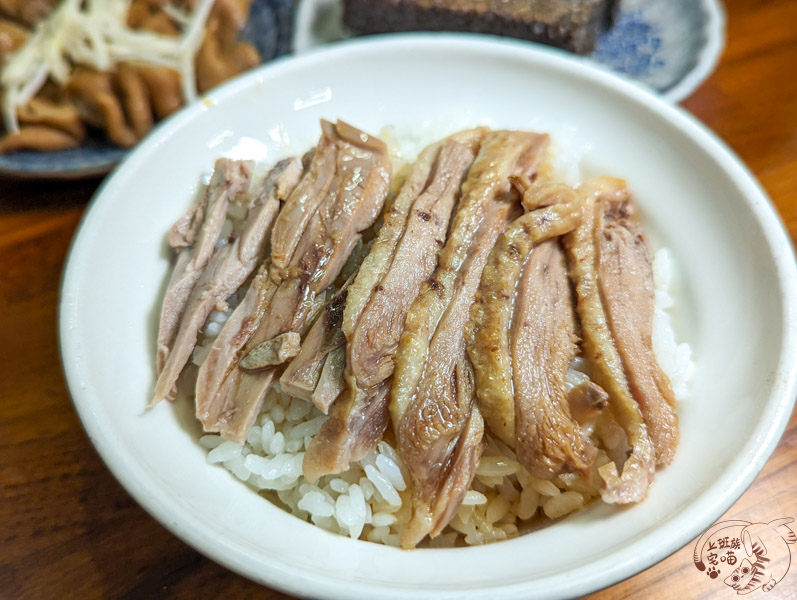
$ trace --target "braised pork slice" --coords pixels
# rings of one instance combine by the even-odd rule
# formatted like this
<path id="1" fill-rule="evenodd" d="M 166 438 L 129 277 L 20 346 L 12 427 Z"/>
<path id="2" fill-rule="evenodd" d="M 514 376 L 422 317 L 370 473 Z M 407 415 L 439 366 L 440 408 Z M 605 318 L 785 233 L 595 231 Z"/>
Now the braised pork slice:
<path id="1" fill-rule="evenodd" d="M 629 193 L 623 180 L 601 178 L 583 183 L 578 191 L 584 200 L 584 215 L 580 225 L 563 239 L 569 258 L 570 274 L 575 286 L 577 298 L 577 312 L 581 326 L 583 356 L 590 363 L 592 378 L 609 395 L 609 408 L 612 415 L 625 432 L 631 451 L 619 474 L 615 462 L 609 462 L 598 469 L 603 482 L 601 493 L 602 499 L 608 503 L 632 503 L 642 501 L 646 496 L 653 479 L 655 468 L 654 448 L 640 410 L 630 393 L 622 362 L 609 329 L 604 304 L 601 297 L 598 279 L 598 259 L 595 241 L 597 219 L 596 200 L 601 199 L 622 202 L 628 199 Z"/>
<path id="2" fill-rule="evenodd" d="M 318 400 L 317 407 L 326 414 L 335 398 L 329 398 L 333 388 L 339 388 L 341 384 L 333 384 L 330 380 L 335 371 L 333 365 L 326 369 L 327 373 L 322 390 L 315 396 L 316 389 L 320 382 L 328 360 L 335 361 L 329 356 L 335 351 L 344 348 L 345 340 L 341 327 L 349 286 L 348 281 L 325 307 L 324 311 L 312 326 L 304 339 L 298 356 L 286 367 L 280 378 L 280 384 L 283 391 L 291 395 L 309 401 Z M 342 383 L 342 369 L 339 376 Z"/>
<path id="3" fill-rule="evenodd" d="M 303 335 L 310 323 L 310 312 L 319 295 L 336 279 L 360 237 L 360 233 L 372 225 L 382 209 L 389 188 L 390 164 L 385 145 L 380 141 L 359 130 L 340 122 L 333 127 L 337 145 L 335 173 L 326 196 L 319 204 L 298 241 L 292 257 L 284 269 L 272 263 L 270 273 L 272 281 L 279 281 L 260 323 L 243 350 L 244 354 L 257 345 L 289 330 Z M 202 421 L 206 431 L 218 431 L 229 440 L 241 441 L 245 438 L 277 373 L 274 367 L 254 372 L 248 372 L 235 366 L 226 377 L 213 401 L 219 417 L 213 421 Z M 332 135 L 331 124 L 324 122 L 325 133 Z"/>
<path id="4" fill-rule="evenodd" d="M 548 238 L 563 234 L 573 229 L 581 217 L 582 203 L 570 187 L 557 184 L 540 183 L 529 186 L 523 197 L 524 206 L 530 210 L 539 207 L 544 207 L 519 217 L 502 235 L 492 252 L 483 274 L 481 283 L 475 299 L 467 329 L 468 352 L 474 368 L 480 410 L 491 432 L 510 447 L 515 448 L 515 402 L 510 347 L 510 331 L 517 295 L 516 286 L 522 267 L 534 244 Z"/>
<path id="5" fill-rule="evenodd" d="M 474 403 L 475 395 L 473 375 L 465 350 L 464 330 L 484 266 L 498 235 L 519 210 L 518 195 L 508 178 L 525 174 L 532 179 L 543 159 L 548 137 L 529 133 L 498 131 L 486 136 L 462 189 L 462 195 L 449 237 L 441 253 L 435 273 L 421 288 L 407 315 L 404 332 L 397 352 L 389 407 L 399 451 L 410 472 L 413 486 L 413 515 L 402 536 L 402 547 L 413 547 L 428 534 L 437 535 L 453 516 L 471 482 L 482 451 L 483 421 Z"/>
<path id="6" fill-rule="evenodd" d="M 248 188 L 253 167 L 252 161 L 237 161 L 223 158 L 216 161 L 213 175 L 200 203 L 192 207 L 187 215 L 176 222 L 170 233 L 170 245 L 179 250 L 176 264 L 171 276 L 162 305 L 157 344 L 156 367 L 159 375 L 162 371 L 174 342 L 186 304 L 203 271 L 214 253 L 218 239 L 226 217 L 228 204 L 235 196 Z M 154 399 L 153 404 L 170 393 L 170 389 Z"/>
<path id="7" fill-rule="evenodd" d="M 279 208 L 280 201 L 288 197 L 298 182 L 302 171 L 300 159 L 291 158 L 279 162 L 267 176 L 260 190 L 249 204 L 242 228 L 233 241 L 229 241 L 214 253 L 188 298 L 171 350 L 166 360 L 155 387 L 153 404 L 172 395 L 177 379 L 192 353 L 200 330 L 214 307 L 228 298 L 241 286 L 262 260 L 271 224 Z"/>
<path id="8" fill-rule="evenodd" d="M 577 352 L 576 324 L 573 299 L 564 253 L 556 239 L 550 239 L 535 246 L 522 270 L 517 288 L 517 298 L 512 328 L 510 349 L 512 360 L 515 403 L 516 439 L 515 447 L 519 462 L 534 476 L 543 479 L 550 479 L 562 472 L 587 472 L 597 456 L 597 449 L 570 412 L 566 389 L 567 368 Z"/>
<path id="9" fill-rule="evenodd" d="M 678 420 L 674 410 L 675 398 L 669 379 L 660 367 L 654 354 L 652 342 L 652 327 L 655 301 L 652 268 L 652 255 L 646 235 L 638 223 L 633 220 L 632 207 L 629 201 L 613 202 L 609 200 L 598 202 L 599 221 L 596 242 L 598 250 L 598 280 L 610 330 L 622 361 L 632 396 L 638 403 L 656 451 L 657 464 L 670 464 L 679 441 Z"/>
<path id="10" fill-rule="evenodd" d="M 473 161 L 485 131 L 478 129 L 459 133 L 429 147 L 422 152 L 389 212 L 379 233 L 352 286 L 344 315 L 344 330 L 347 340 L 347 352 L 344 393 L 333 407 L 332 414 L 308 448 L 304 462 L 304 475 L 313 482 L 319 475 L 344 471 L 352 461 L 361 459 L 379 442 L 389 421 L 385 383 L 393 373 L 392 359 L 404 326 L 404 318 L 422 283 L 434 271 L 438 253 L 444 242 L 449 220 L 463 179 Z"/>

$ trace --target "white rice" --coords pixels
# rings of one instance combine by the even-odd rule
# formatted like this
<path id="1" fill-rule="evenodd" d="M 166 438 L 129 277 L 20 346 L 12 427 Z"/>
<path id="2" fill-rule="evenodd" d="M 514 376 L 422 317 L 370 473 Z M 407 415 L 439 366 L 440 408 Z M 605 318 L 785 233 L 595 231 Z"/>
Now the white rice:
<path id="1" fill-rule="evenodd" d="M 689 393 L 688 384 L 694 372 L 694 365 L 691 358 L 691 348 L 688 343 L 677 343 L 669 309 L 673 308 L 674 302 L 670 294 L 675 278 L 675 269 L 671 256 L 671 251 L 665 247 L 655 252 L 653 264 L 653 273 L 655 293 L 655 303 L 653 329 L 653 348 L 659 365 L 670 378 L 674 392 L 679 401 L 686 399 Z"/>

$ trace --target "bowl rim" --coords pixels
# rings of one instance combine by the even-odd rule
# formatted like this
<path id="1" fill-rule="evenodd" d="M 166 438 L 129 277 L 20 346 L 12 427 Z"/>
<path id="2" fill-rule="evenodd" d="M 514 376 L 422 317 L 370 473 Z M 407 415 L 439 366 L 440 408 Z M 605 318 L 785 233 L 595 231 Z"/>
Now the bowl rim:
<path id="1" fill-rule="evenodd" d="M 769 458 L 784 431 L 797 395 L 797 265 L 791 240 L 771 201 L 753 175 L 727 145 L 694 117 L 636 84 L 555 49 L 536 47 L 518 41 L 467 34 L 409 33 L 355 39 L 273 61 L 222 85 L 160 124 L 149 137 L 123 160 L 114 173 L 103 182 L 86 208 L 67 255 L 59 292 L 58 329 L 61 363 L 75 408 L 91 442 L 115 477 L 146 511 L 179 538 L 214 561 L 261 584 L 301 596 L 344 598 L 400 598 L 410 593 L 407 589 L 387 589 L 372 582 L 345 580 L 304 573 L 294 567 L 272 562 L 266 564 L 222 538 L 211 536 L 212 528 L 173 512 L 168 499 L 150 495 L 156 484 L 132 467 L 131 458 L 114 447 L 114 439 L 101 429 L 100 422 L 80 385 L 77 370 L 66 360 L 70 347 L 70 315 L 75 312 L 76 276 L 73 257 L 96 216 L 99 203 L 110 201 L 117 183 L 146 160 L 149 147 L 154 147 L 192 121 L 209 105 L 221 102 L 257 84 L 266 72 L 271 76 L 363 53 L 426 49 L 430 52 L 488 53 L 496 58 L 521 58 L 534 65 L 557 68 L 569 76 L 620 93 L 637 104 L 650 108 L 687 136 L 720 165 L 744 196 L 765 234 L 768 251 L 774 262 L 783 306 L 783 341 L 769 398 L 754 434 L 723 474 L 690 506 L 691 523 L 685 520 L 683 512 L 672 520 L 666 536 L 660 528 L 646 537 L 655 550 L 633 553 L 635 542 L 621 552 L 621 559 L 587 578 L 570 578 L 561 589 L 530 589 L 530 581 L 488 588 L 492 598 L 513 598 L 518 596 L 553 597 L 581 595 L 609 586 L 642 571 L 685 545 L 724 513 L 742 495 Z M 414 596 L 441 598 L 481 597 L 488 589 L 476 586 L 468 591 L 427 587 L 413 590 Z"/>

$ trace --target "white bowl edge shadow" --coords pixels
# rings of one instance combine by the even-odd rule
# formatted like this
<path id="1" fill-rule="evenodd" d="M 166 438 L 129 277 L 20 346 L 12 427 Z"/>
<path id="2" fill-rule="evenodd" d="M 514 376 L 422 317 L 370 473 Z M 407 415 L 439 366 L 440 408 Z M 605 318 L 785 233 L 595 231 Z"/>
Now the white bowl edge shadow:
<path id="1" fill-rule="evenodd" d="M 132 453 L 125 453 L 125 430 L 115 429 L 101 402 L 88 391 L 84 347 L 71 331 L 85 326 L 79 319 L 79 296 L 93 293 L 80 288 L 81 266 L 90 265 L 86 256 L 97 225 L 135 173 L 147 165 L 147 152 L 157 153 L 173 136 L 187 132 L 209 107 L 198 103 L 181 111 L 127 158 L 97 193 L 79 227 L 65 268 L 59 312 L 59 330 L 62 359 L 70 391 L 87 433 L 112 472 L 140 504 L 171 531 L 214 560 L 250 578 L 293 594 L 341 598 L 398 597 L 411 592 L 420 597 L 451 598 L 482 596 L 487 586 L 494 598 L 573 596 L 605 587 L 646 568 L 686 544 L 714 521 L 742 494 L 769 457 L 785 427 L 797 390 L 797 367 L 794 360 L 797 343 L 797 278 L 790 240 L 762 190 L 739 160 L 712 134 L 691 117 L 629 83 L 554 52 L 506 40 L 484 40 L 465 35 L 429 36 L 413 34 L 378 40 L 356 40 L 267 65 L 208 94 L 209 104 L 227 102 L 270 80 L 306 70 L 333 68 L 336 61 L 363 60 L 362 54 L 384 57 L 423 49 L 443 55 L 467 57 L 474 52 L 524 64 L 531 70 L 556 72 L 576 85 L 589 85 L 601 93 L 620 97 L 644 112 L 651 111 L 706 154 L 746 199 L 766 242 L 766 252 L 773 258 L 782 307 L 783 338 L 766 408 L 752 434 L 734 456 L 723 475 L 700 489 L 697 498 L 665 528 L 627 539 L 625 548 L 612 548 L 612 555 L 562 573 L 543 573 L 533 581 L 525 581 L 527 571 L 520 569 L 515 579 L 497 587 L 494 580 L 465 590 L 450 583 L 396 581 L 391 589 L 353 570 L 336 576 L 328 570 L 311 574 L 246 540 L 237 539 L 219 524 L 206 522 L 193 512 L 179 512 L 177 501 L 162 490 L 162 483 Z M 334 536 L 294 519 L 279 518 L 279 510 L 263 502 L 263 513 L 275 518 L 280 528 L 349 553 L 355 562 L 367 565 L 369 560 L 392 560 L 400 569 L 430 556 L 429 551 L 403 552 Z M 448 565 L 452 557 L 483 560 L 506 549 L 528 551 L 530 536 L 481 548 L 432 551 Z M 150 227 L 161 240 L 171 222 L 151 222 Z M 184 186 L 191 188 L 207 164 L 197 164 L 192 180 L 186 172 Z M 553 530 L 568 531 L 573 526 L 565 520 L 541 534 L 547 538 Z M 286 556 L 295 549 L 296 540 L 285 540 Z M 174 211 L 177 215 L 190 197 L 189 190 Z M 141 398 L 137 410 L 140 414 L 147 399 Z M 666 470 L 658 473 L 659 479 L 668 479 Z M 228 483 L 246 489 L 239 481 Z"/>

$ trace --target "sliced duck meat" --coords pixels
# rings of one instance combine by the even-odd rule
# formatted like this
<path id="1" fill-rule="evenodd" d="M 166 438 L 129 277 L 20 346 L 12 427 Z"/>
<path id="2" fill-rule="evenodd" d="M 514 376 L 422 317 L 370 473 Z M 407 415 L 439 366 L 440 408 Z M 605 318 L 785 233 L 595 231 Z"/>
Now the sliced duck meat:
<path id="1" fill-rule="evenodd" d="M 329 397 L 331 390 L 337 387 L 342 388 L 342 368 L 340 372 L 340 384 L 333 384 L 329 379 L 335 372 L 333 367 L 325 368 L 331 353 L 343 348 L 346 342 L 341 327 L 349 286 L 348 281 L 326 306 L 320 317 L 316 320 L 303 341 L 299 354 L 286 368 L 280 378 L 280 384 L 283 391 L 293 396 L 312 401 L 326 414 L 334 399 Z M 324 389 L 316 397 L 315 392 L 325 370 Z"/>
<path id="2" fill-rule="evenodd" d="M 159 375 L 162 371 L 173 345 L 185 307 L 193 290 L 215 250 L 218 239 L 226 218 L 229 201 L 248 188 L 253 167 L 252 161 L 236 161 L 222 158 L 216 161 L 213 175 L 200 203 L 190 209 L 189 213 L 173 226 L 170 237 L 173 247 L 180 248 L 175 266 L 165 294 L 161 311 L 157 346 L 156 367 Z M 154 399 L 153 404 L 171 392 L 171 388 Z"/>
<path id="3" fill-rule="evenodd" d="M 279 282 L 259 325 L 243 350 L 244 355 L 256 345 L 288 331 L 304 334 L 310 323 L 310 313 L 319 296 L 338 276 L 360 237 L 360 233 L 372 225 L 381 211 L 389 189 L 390 163 L 385 145 L 375 138 L 352 127 L 339 122 L 334 129 L 338 147 L 334 175 L 325 198 L 321 201 L 298 240 L 292 258 L 284 269 L 273 264 L 270 273 L 273 282 Z M 218 415 L 218 419 L 203 422 L 206 431 L 218 431 L 227 439 L 241 441 L 245 438 L 277 373 L 275 367 L 249 373 L 235 365 L 226 377 L 212 402 Z M 332 135 L 329 126 L 325 125 L 325 134 Z"/>
<path id="4" fill-rule="evenodd" d="M 476 160 L 462 186 L 461 198 L 448 239 L 438 258 L 438 266 L 434 276 L 421 285 L 420 294 L 412 309 L 413 317 L 407 317 L 401 343 L 395 356 L 395 368 L 391 394 L 391 412 L 394 425 L 415 393 L 424 365 L 424 360 L 435 328 L 452 295 L 457 274 L 469 252 L 471 243 L 488 206 L 498 199 L 516 199 L 517 192 L 509 181 L 510 177 L 526 173 L 534 175 L 543 161 L 549 140 L 547 135 L 507 131 L 494 131 L 485 137 Z"/>
<path id="5" fill-rule="evenodd" d="M 566 389 L 567 368 L 577 352 L 576 321 L 572 294 L 564 253 L 556 239 L 550 239 L 535 246 L 526 262 L 517 285 L 517 298 L 512 327 L 510 349 L 512 360 L 515 401 L 516 442 L 515 448 L 519 461 L 533 476 L 543 479 L 551 479 L 563 471 L 587 473 L 597 455 L 597 450 L 588 435 L 570 413 Z"/>
<path id="6" fill-rule="evenodd" d="M 426 148 L 420 153 L 398 195 L 385 215 L 384 222 L 352 285 L 344 317 L 343 330 L 347 338 L 351 338 L 356 324 L 377 286 L 391 266 L 396 263 L 395 256 L 397 247 L 404 236 L 409 238 L 403 245 L 410 244 L 412 236 L 405 233 L 414 203 L 424 194 L 427 206 L 440 204 L 436 210 L 438 218 L 425 229 L 433 229 L 444 214 L 447 225 L 451 210 L 446 215 L 445 202 L 441 202 L 439 197 L 447 182 L 452 179 L 450 169 L 439 163 L 443 146 L 447 146 L 447 155 L 451 158 L 469 153 L 475 154 L 487 130 L 481 128 L 462 132 Z M 423 228 L 431 219 L 426 220 L 416 213 L 415 218 L 416 228 Z M 431 214 L 428 208 L 419 211 Z M 429 181 L 436 177 L 440 178 L 438 182 Z"/>
<path id="7" fill-rule="evenodd" d="M 306 226 L 320 203 L 328 194 L 335 171 L 339 144 L 344 143 L 326 121 L 322 121 L 322 132 L 318 146 L 305 154 L 301 160 L 306 171 L 299 183 L 288 197 L 274 222 L 270 242 L 271 246 L 269 258 L 262 267 L 242 301 L 225 324 L 199 370 L 196 388 L 196 412 L 198 420 L 211 425 L 221 419 L 228 402 L 222 401 L 224 394 L 221 389 L 234 369 L 247 343 L 259 326 L 279 285 L 288 274 L 284 268 L 273 265 L 271 257 L 274 253 L 291 259 L 296 255 L 300 256 L 309 249 L 312 240 L 311 236 L 302 236 L 305 230 L 297 230 L 300 225 Z"/>
<path id="8" fill-rule="evenodd" d="M 258 345 L 251 349 L 247 355 L 242 358 L 239 365 L 242 369 L 251 371 L 282 364 L 299 354 L 301 343 L 301 339 L 298 333 L 292 332 L 286 332 Z"/>
<path id="9" fill-rule="evenodd" d="M 308 448 L 304 462 L 304 474 L 311 482 L 323 474 L 343 472 L 354 461 L 362 458 L 380 441 L 389 421 L 385 383 L 393 373 L 392 358 L 403 330 L 405 316 L 423 281 L 431 275 L 437 263 L 437 255 L 444 242 L 451 214 L 463 180 L 474 159 L 485 130 L 478 129 L 459 133 L 427 148 L 422 152 L 386 217 L 383 225 L 349 292 L 343 323 L 347 344 L 345 391 L 335 404 L 330 418 Z"/>
<path id="10" fill-rule="evenodd" d="M 522 216 L 509 226 L 499 239 L 484 270 L 467 329 L 469 355 L 474 367 L 480 409 L 491 431 L 517 453 L 520 462 L 536 477 L 549 480 L 563 471 L 586 471 L 596 457 L 596 448 L 570 414 L 566 394 L 566 377 L 568 366 L 577 352 L 572 297 L 563 257 L 555 238 L 573 230 L 581 219 L 583 204 L 572 189 L 562 185 L 536 184 L 523 195 L 526 207 L 545 206 Z"/>
<path id="11" fill-rule="evenodd" d="M 598 202 L 598 219 L 596 241 L 598 252 L 598 281 L 611 333 L 621 358 L 632 396 L 638 403 L 656 451 L 657 464 L 669 464 L 674 456 L 679 441 L 678 420 L 675 411 L 675 397 L 669 379 L 659 366 L 653 350 L 652 331 L 655 302 L 652 268 L 652 255 L 647 238 L 639 223 L 633 220 L 632 206 L 627 199 L 615 203 L 611 199 Z"/>
<path id="12" fill-rule="evenodd" d="M 345 367 L 345 346 L 340 346 L 331 351 L 327 356 L 325 361 L 315 389 L 312 394 L 311 400 L 324 414 L 328 413 L 330 407 L 345 389 L 344 375 Z"/>
<path id="13" fill-rule="evenodd" d="M 543 159 L 548 142 L 547 136 L 521 132 L 499 131 L 487 135 L 462 187 L 462 195 L 449 237 L 440 255 L 435 273 L 422 286 L 406 317 L 405 328 L 396 356 L 389 407 L 399 451 L 410 472 L 413 485 L 413 515 L 402 536 L 403 547 L 413 547 L 428 534 L 437 535 L 445 526 L 460 504 L 473 477 L 482 451 L 483 419 L 474 404 L 475 394 L 472 370 L 466 356 L 464 330 L 484 266 L 497 237 L 519 210 L 517 191 L 510 182 L 510 177 L 524 175 L 533 178 Z"/>
<path id="14" fill-rule="evenodd" d="M 398 427 L 394 425 L 400 453 L 413 478 L 413 516 L 402 534 L 402 546 L 412 548 L 428 534 L 435 536 L 444 528 L 459 506 L 473 478 L 481 454 L 484 423 L 475 401 L 475 384 L 472 369 L 466 354 L 464 331 L 475 294 L 492 246 L 517 209 L 513 203 L 499 200 L 487 207 L 481 227 L 473 239 L 472 249 L 463 266 L 452 295 L 429 344 L 425 367 L 414 396 L 401 414 Z M 437 294 L 431 287 L 426 293 Z"/>
<path id="15" fill-rule="evenodd" d="M 608 394 L 599 386 L 590 380 L 586 380 L 574 386 L 568 393 L 567 397 L 571 415 L 579 424 L 591 431 L 598 419 L 603 414 L 603 410 L 608 406 Z"/>
<path id="16" fill-rule="evenodd" d="M 274 270 L 285 269 L 293 256 L 300 238 L 321 202 L 326 198 L 335 174 L 338 153 L 340 149 L 340 139 L 333 124 L 323 119 L 321 123 L 322 134 L 312 155 L 306 156 L 309 160 L 306 173 L 277 218 L 272 235 L 270 255 Z"/>
<path id="17" fill-rule="evenodd" d="M 280 201 L 288 197 L 301 176 L 301 163 L 296 157 L 278 163 L 267 176 L 260 190 L 250 204 L 241 231 L 234 240 L 225 244 L 214 253 L 188 298 L 171 350 L 164 364 L 155 387 L 153 404 L 167 397 L 172 397 L 176 382 L 195 347 L 199 332 L 214 307 L 228 298 L 241 286 L 263 259 L 271 224 L 279 208 Z M 185 239 L 185 232 L 180 236 Z"/>
<path id="18" fill-rule="evenodd" d="M 461 184 L 475 158 L 483 133 L 478 131 L 465 133 L 450 138 L 442 144 L 427 187 L 414 203 L 408 217 L 406 227 L 387 272 L 373 292 L 349 339 L 349 367 L 360 388 L 370 388 L 386 380 L 393 372 L 393 356 L 404 328 L 404 319 L 423 282 L 432 274 L 437 264 L 437 255 L 444 244 L 450 218 Z"/>
<path id="19" fill-rule="evenodd" d="M 223 410 L 223 404 L 215 401 L 222 394 L 221 390 L 229 374 L 242 355 L 244 347 L 256 330 L 274 292 L 277 287 L 270 278 L 269 267 L 271 261 L 266 261 L 260 268 L 251 283 L 243 299 L 234 310 L 215 339 L 207 356 L 200 366 L 197 377 L 195 401 L 197 417 L 202 423 L 219 421 Z"/>
<path id="20" fill-rule="evenodd" d="M 513 449 L 516 440 L 515 421 L 515 402 L 510 344 L 510 332 L 517 294 L 516 285 L 523 265 L 535 243 L 563 234 L 573 229 L 580 219 L 583 203 L 579 201 L 574 190 L 564 185 L 540 183 L 528 188 L 523 197 L 523 204 L 528 210 L 543 206 L 518 218 L 499 239 L 486 266 L 472 309 L 467 331 L 469 355 L 474 367 L 480 410 L 491 432 Z"/>
<path id="21" fill-rule="evenodd" d="M 638 405 L 630 393 L 622 362 L 609 328 L 598 280 L 598 259 L 595 240 L 597 220 L 596 200 L 619 202 L 627 200 L 629 194 L 624 181 L 610 178 L 601 178 L 585 182 L 579 189 L 579 194 L 584 200 L 584 215 L 580 225 L 563 239 L 569 258 L 570 275 L 575 285 L 577 300 L 577 312 L 581 326 L 582 354 L 590 365 L 592 378 L 609 395 L 609 408 L 613 417 L 625 432 L 630 451 L 619 474 L 616 463 L 610 462 L 597 469 L 603 481 L 601 497 L 607 503 L 632 503 L 642 501 L 646 496 L 653 479 L 655 468 L 654 448 Z"/>

